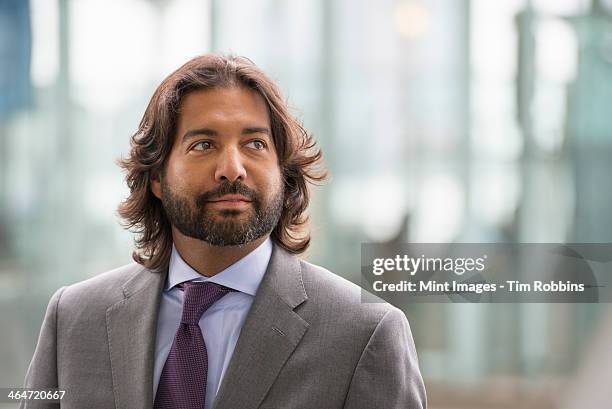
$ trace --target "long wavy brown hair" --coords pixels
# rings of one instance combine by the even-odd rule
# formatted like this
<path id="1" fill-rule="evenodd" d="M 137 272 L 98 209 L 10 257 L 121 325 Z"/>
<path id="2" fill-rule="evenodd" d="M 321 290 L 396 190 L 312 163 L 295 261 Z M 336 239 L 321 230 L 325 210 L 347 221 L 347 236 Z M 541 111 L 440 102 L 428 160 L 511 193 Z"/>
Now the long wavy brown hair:
<path id="1" fill-rule="evenodd" d="M 117 162 L 127 172 L 126 181 L 131 193 L 118 207 L 118 213 L 125 227 L 136 233 L 133 259 L 147 268 L 158 271 L 165 269 L 168 264 L 172 247 L 171 225 L 166 215 L 161 202 L 151 191 L 151 179 L 164 170 L 165 162 L 173 145 L 181 101 L 189 92 L 218 87 L 243 86 L 255 91 L 263 97 L 269 110 L 273 139 L 284 183 L 284 206 L 279 222 L 270 235 L 274 242 L 291 253 L 300 254 L 308 248 L 310 241 L 310 234 L 307 228 L 308 217 L 305 213 L 309 203 L 309 184 L 323 181 L 328 174 L 322 164 L 322 152 L 311 135 L 289 111 L 288 105 L 276 84 L 261 71 L 252 61 L 243 57 L 210 54 L 194 58 L 169 75 L 158 87 L 152 97 L 137 130 L 131 138 L 131 145 L 128 157 Z"/>

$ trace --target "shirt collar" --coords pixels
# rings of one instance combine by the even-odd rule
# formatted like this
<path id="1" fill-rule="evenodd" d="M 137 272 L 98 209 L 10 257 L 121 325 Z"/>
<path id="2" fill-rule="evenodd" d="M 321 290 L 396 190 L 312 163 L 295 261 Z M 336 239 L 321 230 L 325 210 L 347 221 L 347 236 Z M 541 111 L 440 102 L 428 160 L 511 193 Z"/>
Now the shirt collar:
<path id="1" fill-rule="evenodd" d="M 267 268 L 271 256 L 273 245 L 269 236 L 261 245 L 241 259 L 228 267 L 224 270 L 211 277 L 207 277 L 200 274 L 185 262 L 173 244 L 169 266 L 169 270 L 164 291 L 169 291 L 177 285 L 188 281 L 213 282 L 253 296 L 255 295 Z"/>

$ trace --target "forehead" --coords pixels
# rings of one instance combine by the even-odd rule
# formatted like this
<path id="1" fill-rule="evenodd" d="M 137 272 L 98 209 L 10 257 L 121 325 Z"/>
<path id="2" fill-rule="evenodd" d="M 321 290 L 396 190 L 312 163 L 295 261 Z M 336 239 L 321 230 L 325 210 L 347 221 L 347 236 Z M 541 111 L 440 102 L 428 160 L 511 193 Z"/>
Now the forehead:
<path id="1" fill-rule="evenodd" d="M 263 97 L 257 92 L 243 86 L 231 86 L 229 87 L 221 87 L 203 90 L 198 90 L 188 93 L 182 100 L 179 111 L 178 124 L 179 129 L 189 126 L 216 126 L 222 126 L 234 123 L 238 125 L 257 126 L 269 126 L 270 119 L 267 105 Z"/>

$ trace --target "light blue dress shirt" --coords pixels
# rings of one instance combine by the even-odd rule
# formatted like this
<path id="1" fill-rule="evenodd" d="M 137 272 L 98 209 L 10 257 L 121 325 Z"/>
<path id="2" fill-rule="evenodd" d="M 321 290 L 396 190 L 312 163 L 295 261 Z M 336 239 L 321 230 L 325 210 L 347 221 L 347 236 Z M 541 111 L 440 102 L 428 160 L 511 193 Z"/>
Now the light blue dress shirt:
<path id="1" fill-rule="evenodd" d="M 199 324 L 206 345 L 208 356 L 208 370 L 205 409 L 211 409 L 218 390 L 233 353 L 243 324 L 268 265 L 273 247 L 270 238 L 246 256 L 219 273 L 211 277 L 202 276 L 188 265 L 173 246 L 166 283 L 161 298 L 157 328 L 154 370 L 154 398 L 156 393 L 161 373 L 180 323 L 182 313 L 183 293 L 176 285 L 189 281 L 212 282 L 237 290 L 227 294 L 214 304 L 202 315 Z"/>

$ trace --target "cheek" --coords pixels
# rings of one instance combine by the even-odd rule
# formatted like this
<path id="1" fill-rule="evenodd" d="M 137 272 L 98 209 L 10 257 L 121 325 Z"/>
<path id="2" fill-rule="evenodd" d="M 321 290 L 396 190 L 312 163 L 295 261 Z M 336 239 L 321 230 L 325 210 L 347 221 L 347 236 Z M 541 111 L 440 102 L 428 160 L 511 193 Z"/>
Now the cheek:
<path id="1" fill-rule="evenodd" d="M 271 166 L 266 173 L 266 182 L 269 188 L 276 191 L 282 187 L 283 181 L 281 170 L 276 166 Z"/>
<path id="2" fill-rule="evenodd" d="M 193 164 L 182 162 L 177 162 L 168 168 L 167 173 L 167 183 L 176 190 L 179 190 L 187 193 L 190 192 L 199 192 L 210 187 L 211 179 L 208 174 L 208 170 L 201 166 L 194 166 Z"/>
<path id="3" fill-rule="evenodd" d="M 271 170 L 263 170 L 260 172 L 258 172 L 257 176 L 253 178 L 254 187 L 263 197 L 270 198 L 278 193 L 283 187 L 282 178 L 279 171 Z M 251 183 L 247 183 L 248 186 Z"/>
<path id="4" fill-rule="evenodd" d="M 277 174 L 276 183 L 277 188 L 279 191 L 283 191 L 284 189 L 284 180 L 282 175 L 279 171 Z"/>
<path id="5" fill-rule="evenodd" d="M 282 176 L 278 171 L 271 180 L 270 188 L 270 192 L 274 192 L 275 196 L 279 194 L 284 194 L 284 184 Z"/>

